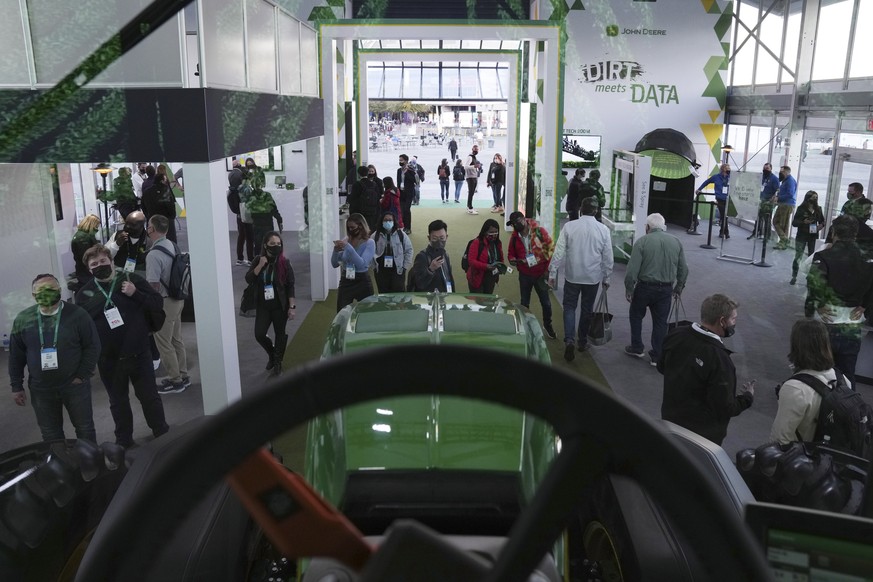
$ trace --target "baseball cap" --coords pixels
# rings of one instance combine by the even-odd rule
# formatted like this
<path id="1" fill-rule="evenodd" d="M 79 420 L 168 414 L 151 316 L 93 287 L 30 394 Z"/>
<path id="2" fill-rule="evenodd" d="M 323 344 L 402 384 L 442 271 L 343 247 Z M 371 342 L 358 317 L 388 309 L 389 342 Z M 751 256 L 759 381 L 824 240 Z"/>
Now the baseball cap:
<path id="1" fill-rule="evenodd" d="M 518 211 L 514 211 L 516 212 L 512 212 L 509 216 L 509 219 L 506 224 L 508 226 L 513 226 L 519 217 L 520 218 L 525 218 L 523 213 Z"/>

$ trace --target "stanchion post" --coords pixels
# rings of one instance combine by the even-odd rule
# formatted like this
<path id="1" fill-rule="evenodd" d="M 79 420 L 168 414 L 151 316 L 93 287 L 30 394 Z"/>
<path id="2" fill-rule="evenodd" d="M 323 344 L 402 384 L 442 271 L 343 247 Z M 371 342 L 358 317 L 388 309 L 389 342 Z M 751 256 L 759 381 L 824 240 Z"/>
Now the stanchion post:
<path id="1" fill-rule="evenodd" d="M 765 258 L 771 230 L 772 230 L 772 225 L 768 223 L 764 225 L 763 218 L 763 214 L 759 210 L 758 221 L 761 225 L 761 228 L 764 230 L 761 257 L 760 261 L 753 263 L 755 266 L 762 267 L 770 267 L 773 265 L 766 262 Z"/>
<path id="2" fill-rule="evenodd" d="M 702 233 L 698 232 L 699 220 L 699 205 L 700 201 L 698 196 L 695 197 L 692 220 L 692 227 L 687 230 L 687 234 L 696 235 L 702 235 Z"/>
<path id="3" fill-rule="evenodd" d="M 711 201 L 703 201 L 704 204 L 710 205 L 710 211 L 709 222 L 708 227 L 707 240 L 706 244 L 700 245 L 701 248 L 708 249 L 715 249 L 716 247 L 711 244 L 715 202 Z"/>

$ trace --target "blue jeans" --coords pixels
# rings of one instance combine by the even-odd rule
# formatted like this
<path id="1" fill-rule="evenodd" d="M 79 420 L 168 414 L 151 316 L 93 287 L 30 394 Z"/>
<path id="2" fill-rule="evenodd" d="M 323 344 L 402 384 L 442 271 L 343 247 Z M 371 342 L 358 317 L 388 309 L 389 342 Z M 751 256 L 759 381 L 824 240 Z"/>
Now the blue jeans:
<path id="1" fill-rule="evenodd" d="M 503 198 L 502 194 L 503 188 L 503 184 L 492 184 L 491 188 L 493 197 L 494 206 L 503 206 Z"/>
<path id="2" fill-rule="evenodd" d="M 855 371 L 862 340 L 864 334 L 858 325 L 846 324 L 826 325 L 828 332 L 835 367 L 847 377 L 853 390 L 855 386 Z"/>
<path id="3" fill-rule="evenodd" d="M 521 305 L 525 307 L 530 307 L 531 293 L 534 288 L 542 306 L 543 318 L 544 324 L 550 324 L 552 320 L 552 310 L 547 282 L 546 281 L 547 275 L 536 277 L 519 272 L 520 300 Z"/>
<path id="4" fill-rule="evenodd" d="M 454 182 L 455 186 L 455 202 L 459 202 L 462 187 L 464 183 L 464 181 L 456 181 Z"/>
<path id="5" fill-rule="evenodd" d="M 644 351 L 644 345 L 642 339 L 642 322 L 645 316 L 647 307 L 650 311 L 652 320 L 651 349 L 650 355 L 656 362 L 660 357 L 663 343 L 668 327 L 667 319 L 670 311 L 673 288 L 672 284 L 658 284 L 638 282 L 634 290 L 629 312 L 631 332 L 631 348 L 635 351 L 640 353 Z"/>
<path id="6" fill-rule="evenodd" d="M 595 301 L 600 284 L 575 284 L 565 280 L 563 291 L 563 302 L 564 340 L 565 344 L 573 344 L 577 334 L 575 313 L 578 304 L 580 309 L 578 328 L 578 347 L 584 347 L 587 343 L 587 336 Z"/>
<path id="7" fill-rule="evenodd" d="M 449 201 L 449 179 L 444 179 L 446 180 L 440 179 L 440 190 L 441 200 Z"/>
<path id="8" fill-rule="evenodd" d="M 64 439 L 62 408 L 66 409 L 78 439 L 86 439 L 96 443 L 96 432 L 93 420 L 90 381 L 86 379 L 80 384 L 68 384 L 60 387 L 50 388 L 31 389 L 31 401 L 44 442 Z"/>

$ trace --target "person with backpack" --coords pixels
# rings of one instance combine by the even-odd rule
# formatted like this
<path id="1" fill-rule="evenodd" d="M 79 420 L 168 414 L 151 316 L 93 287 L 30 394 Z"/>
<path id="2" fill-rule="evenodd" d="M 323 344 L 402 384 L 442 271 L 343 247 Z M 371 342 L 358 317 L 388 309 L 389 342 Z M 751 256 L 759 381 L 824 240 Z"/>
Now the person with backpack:
<path id="1" fill-rule="evenodd" d="M 269 359 L 265 368 L 275 376 L 282 372 L 282 363 L 288 339 L 285 329 L 288 319 L 294 319 L 296 314 L 295 279 L 293 268 L 283 252 L 283 242 L 279 232 L 273 231 L 266 235 L 257 255 L 245 277 L 247 284 L 254 287 L 255 324 L 254 329 L 255 339 L 267 353 Z M 274 342 L 267 335 L 271 324 L 274 332 Z"/>
<path id="2" fill-rule="evenodd" d="M 428 226 L 428 246 L 417 254 L 414 260 L 412 268 L 408 275 L 407 290 L 414 292 L 434 292 L 451 293 L 455 291 L 451 267 L 451 263 L 445 248 L 447 240 L 447 224 L 443 221 L 438 219 L 431 222 Z"/>
<path id="3" fill-rule="evenodd" d="M 458 144 L 454 137 L 452 137 L 448 144 L 448 149 L 450 153 L 452 160 L 454 161 L 458 159 L 457 154 Z"/>
<path id="4" fill-rule="evenodd" d="M 379 293 L 401 292 L 405 291 L 405 284 L 406 274 L 412 266 L 414 253 L 412 244 L 409 238 L 397 222 L 394 211 L 382 211 L 377 227 L 371 237 L 375 244 L 375 251 L 373 261 L 375 282 Z"/>
<path id="5" fill-rule="evenodd" d="M 264 245 L 266 235 L 274 230 L 274 217 L 278 225 L 278 231 L 281 232 L 283 228 L 283 219 L 271 194 L 264 189 L 266 182 L 264 171 L 255 165 L 248 173 L 240 189 L 241 197 L 246 204 L 247 210 L 251 213 L 253 233 L 255 244 Z"/>
<path id="6" fill-rule="evenodd" d="M 835 368 L 826 326 L 819 321 L 804 319 L 796 321 L 791 330 L 789 359 L 796 373 L 777 389 L 778 409 L 770 433 L 770 440 L 785 444 L 795 441 L 822 443 L 830 424 L 826 419 L 834 406 L 823 406 L 823 397 L 818 390 L 824 390 L 838 394 L 841 386 L 844 391 L 848 390 L 846 378 Z M 844 448 L 851 448 L 842 436 L 842 429 L 839 436 L 828 434 L 828 445 Z M 835 417 L 835 421 L 844 419 Z M 868 421 L 873 423 L 873 417 Z M 839 442 L 834 442 L 835 436 Z"/>
<path id="7" fill-rule="evenodd" d="M 357 169 L 359 180 L 353 184 L 347 200 L 350 214 L 358 213 L 365 217 L 368 223 L 375 225 L 380 218 L 380 201 L 383 191 L 383 184 L 376 176 L 375 166 L 362 166 Z"/>
<path id="8" fill-rule="evenodd" d="M 494 204 L 491 209 L 491 213 L 504 213 L 503 189 L 504 189 L 506 170 L 503 158 L 498 152 L 494 157 L 487 174 L 486 183 L 492 190 Z"/>
<path id="9" fill-rule="evenodd" d="M 230 210 L 236 216 L 237 234 L 236 252 L 237 256 L 236 266 L 250 266 L 254 253 L 254 236 L 251 222 L 243 222 L 241 215 L 241 199 L 239 191 L 245 177 L 245 173 L 238 159 L 234 157 L 232 170 L 228 175 L 228 184 L 227 199 Z M 245 259 L 243 253 L 244 248 L 247 253 Z"/>
<path id="10" fill-rule="evenodd" d="M 437 175 L 439 179 L 441 200 L 443 204 L 449 203 L 449 183 L 451 171 L 447 159 L 443 158 L 437 169 Z"/>
<path id="11" fill-rule="evenodd" d="M 489 294 L 493 293 L 500 275 L 506 272 L 502 243 L 499 238 L 500 227 L 495 219 L 487 219 L 483 224 L 479 234 L 476 238 L 471 240 L 466 252 L 468 268 L 466 270 L 467 279 L 471 293 L 480 293 Z"/>
<path id="12" fill-rule="evenodd" d="M 409 162 L 409 166 L 415 173 L 416 178 L 415 193 L 414 199 L 412 205 L 420 205 L 420 193 L 421 185 L 425 180 L 425 171 L 422 165 L 418 161 L 418 156 L 414 155 Z"/>
<path id="13" fill-rule="evenodd" d="M 166 237 L 169 219 L 157 213 L 149 219 L 146 234 L 152 242 L 152 247 L 146 255 L 146 279 L 163 298 L 163 307 L 166 317 L 161 329 L 153 334 L 161 360 L 167 372 L 167 376 L 157 388 L 159 394 L 181 393 L 192 384 L 188 373 L 186 349 L 181 332 L 181 315 L 185 300 L 173 298 L 170 293 L 170 284 L 175 258 L 179 253 L 178 247 Z"/>
<path id="14" fill-rule="evenodd" d="M 401 206 L 401 194 L 399 190 L 395 185 L 392 177 L 386 177 L 382 179 L 383 187 L 383 195 L 380 202 L 380 208 L 384 211 L 391 211 L 395 217 L 396 226 L 407 234 L 408 232 L 405 228 Z"/>
<path id="15" fill-rule="evenodd" d="M 411 233 L 412 218 L 411 215 L 411 207 L 413 203 L 418 182 L 417 175 L 410 163 L 408 155 L 404 154 L 400 154 L 398 160 L 399 166 L 397 173 L 396 185 L 400 192 L 401 207 L 404 230 L 407 234 Z"/>
<path id="16" fill-rule="evenodd" d="M 479 147 L 477 143 L 472 146 L 471 154 L 466 159 L 465 168 L 468 191 L 467 214 L 475 215 L 479 213 L 473 207 L 473 197 L 477 188 L 479 175 L 481 174 L 481 162 L 478 161 L 477 156 L 479 152 Z"/>

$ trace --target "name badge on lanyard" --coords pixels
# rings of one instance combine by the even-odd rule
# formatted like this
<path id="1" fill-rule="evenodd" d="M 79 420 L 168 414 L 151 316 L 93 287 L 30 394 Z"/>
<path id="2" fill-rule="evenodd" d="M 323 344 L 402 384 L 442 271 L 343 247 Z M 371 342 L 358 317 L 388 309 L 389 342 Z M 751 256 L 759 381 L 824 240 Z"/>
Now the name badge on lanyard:
<path id="1" fill-rule="evenodd" d="M 345 278 L 348 279 L 355 279 L 356 275 L 356 273 L 354 265 L 347 265 L 345 268 Z"/>
<path id="2" fill-rule="evenodd" d="M 447 280 L 446 283 L 446 292 L 449 293 L 453 293 L 453 287 L 452 282 Z"/>
<path id="3" fill-rule="evenodd" d="M 810 234 L 817 234 L 817 224 L 813 223 L 809 225 L 809 230 Z"/>
<path id="4" fill-rule="evenodd" d="M 58 356 L 56 348 L 42 348 L 40 353 L 41 357 L 41 369 L 44 371 L 58 369 Z"/>
<path id="5" fill-rule="evenodd" d="M 109 325 L 110 329 L 114 329 L 123 325 L 124 323 L 119 311 L 117 307 L 113 307 L 104 311 L 105 316 Z"/>
<path id="6" fill-rule="evenodd" d="M 274 288 L 272 284 L 269 284 L 264 286 L 264 294 L 265 300 L 271 300 L 275 299 L 275 293 Z"/>
<path id="7" fill-rule="evenodd" d="M 386 268 L 390 268 L 394 266 L 394 263 L 393 256 L 385 256 L 383 257 L 384 263 L 384 267 Z"/>
<path id="8" fill-rule="evenodd" d="M 127 258 L 124 265 L 123 271 L 126 273 L 131 273 L 135 271 L 136 263 L 136 259 L 132 258 Z"/>
<path id="9" fill-rule="evenodd" d="M 526 256 L 526 262 L 529 267 L 535 267 L 538 262 L 537 257 L 532 253 L 528 253 Z"/>

